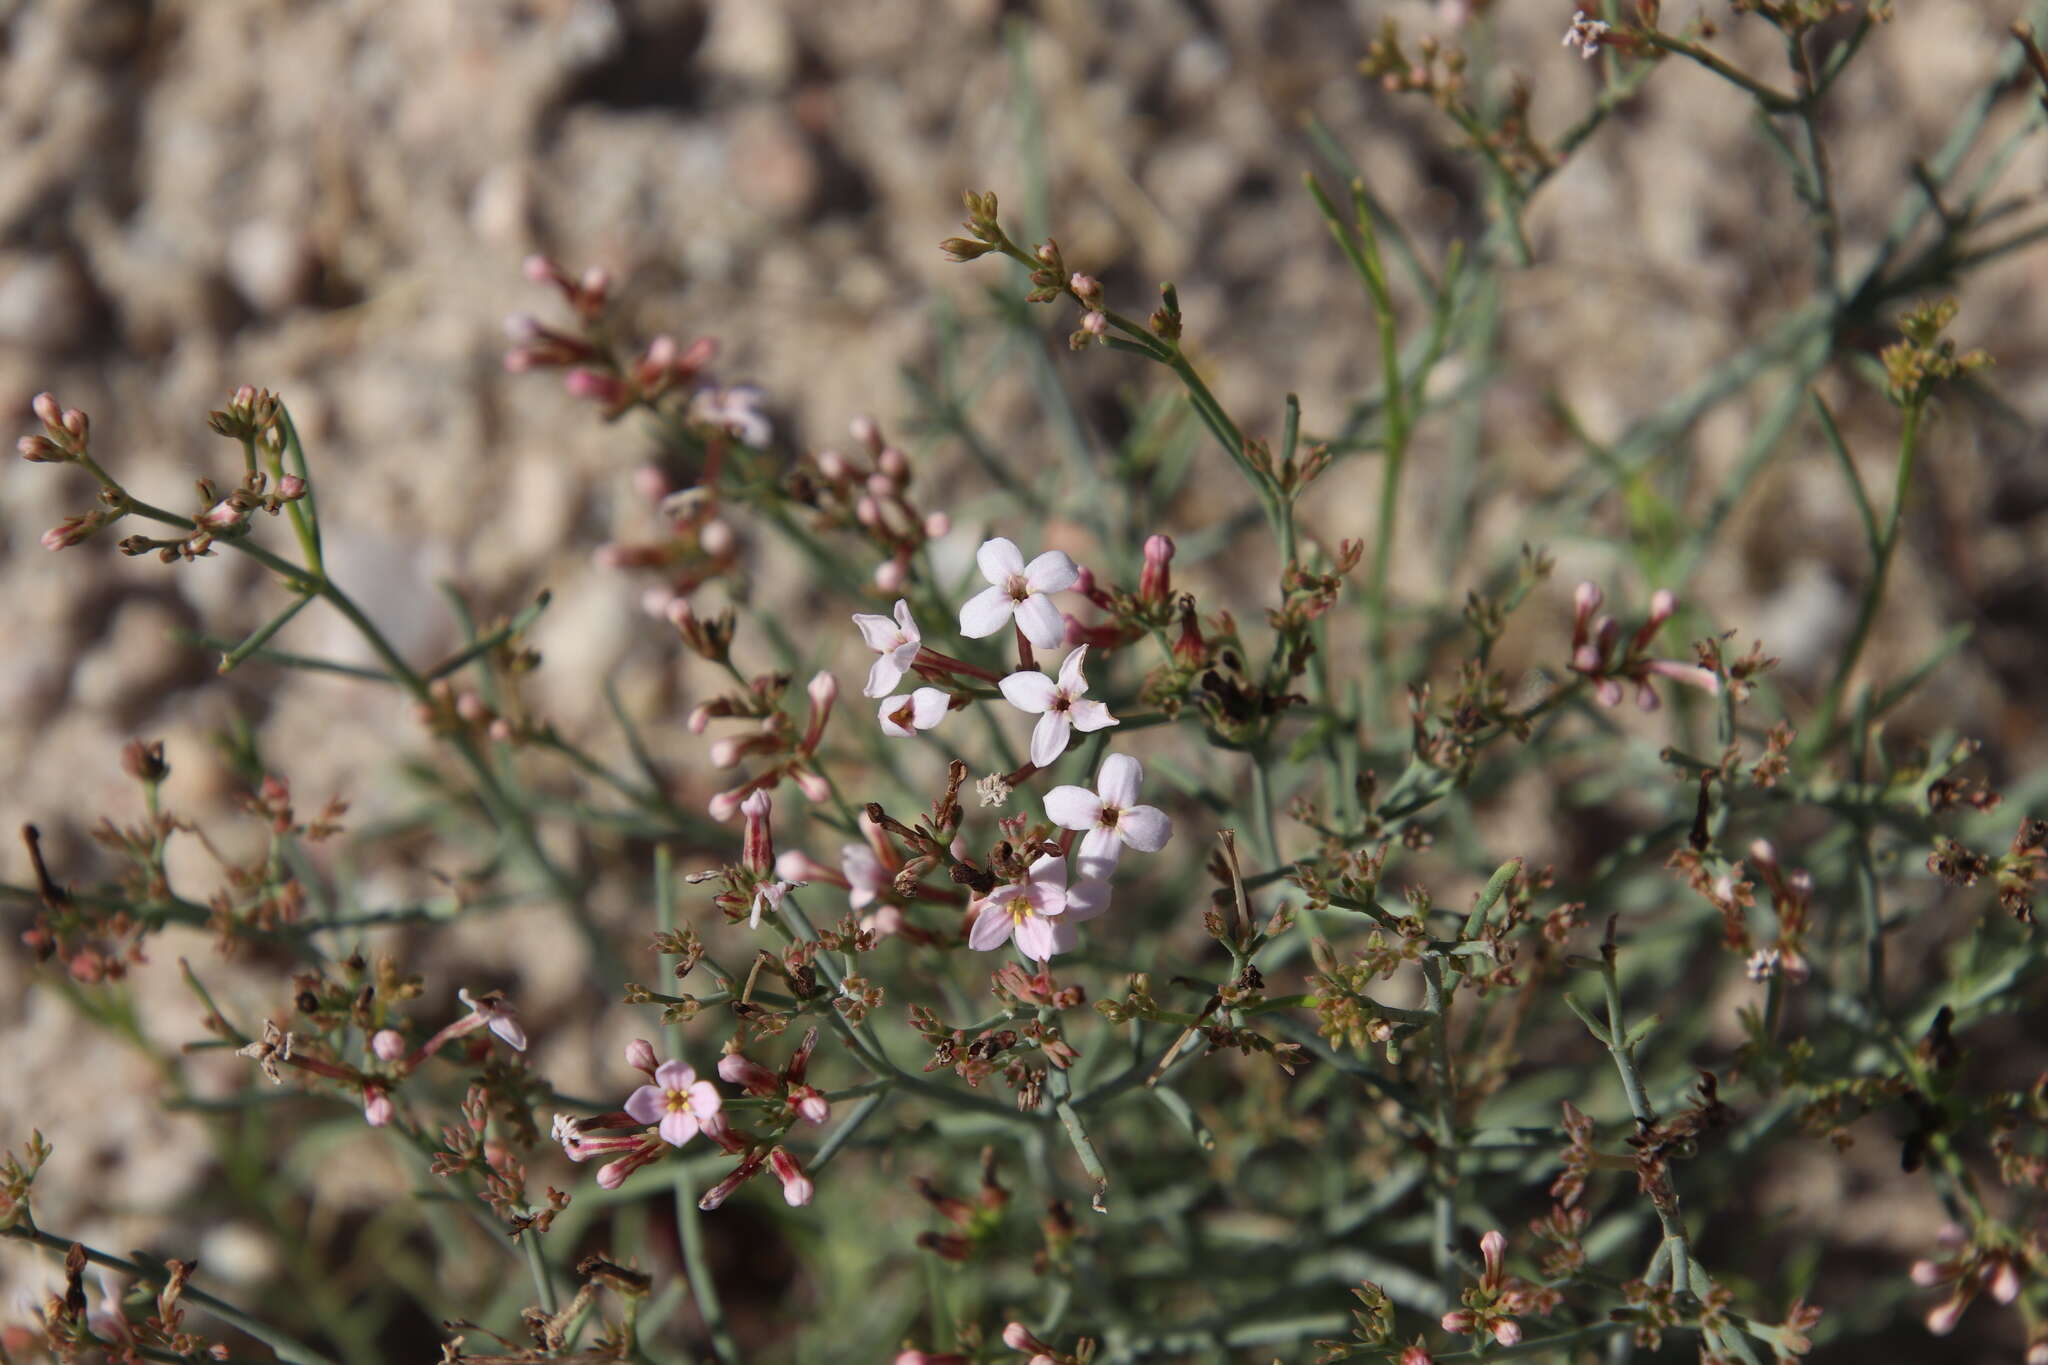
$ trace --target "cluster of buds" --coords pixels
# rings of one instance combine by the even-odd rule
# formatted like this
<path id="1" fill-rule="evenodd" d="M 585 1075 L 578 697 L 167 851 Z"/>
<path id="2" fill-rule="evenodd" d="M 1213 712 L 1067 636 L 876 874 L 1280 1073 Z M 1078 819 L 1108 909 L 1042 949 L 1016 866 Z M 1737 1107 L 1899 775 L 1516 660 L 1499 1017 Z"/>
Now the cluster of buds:
<path id="1" fill-rule="evenodd" d="M 1072 588 L 1111 619 L 1087 625 L 1070 612 L 1063 612 L 1064 634 L 1062 642 L 1068 649 L 1087 645 L 1106 652 L 1144 637 L 1149 632 L 1172 624 L 1180 616 L 1193 620 L 1193 597 L 1173 594 L 1171 565 L 1177 549 L 1171 537 L 1156 533 L 1148 536 L 1143 545 L 1138 587 L 1134 592 L 1101 583 L 1093 568 L 1081 568 Z"/>
<path id="2" fill-rule="evenodd" d="M 1602 704 L 1612 707 L 1622 701 L 1624 681 L 1634 685 L 1636 702 L 1645 712 L 1657 709 L 1662 702 L 1650 682 L 1656 676 L 1699 688 L 1710 695 L 1718 694 L 1720 683 L 1716 674 L 1705 667 L 1647 655 L 1653 639 L 1676 610 L 1677 598 L 1668 588 L 1654 592 L 1648 617 L 1621 648 L 1617 649 L 1619 626 L 1613 617 L 1597 614 L 1605 598 L 1600 588 L 1589 581 L 1580 584 L 1574 595 L 1574 618 L 1569 667 L 1593 684 L 1595 695 Z"/>
<path id="3" fill-rule="evenodd" d="M 737 561 L 740 540 L 731 523 L 721 515 L 718 498 L 703 484 L 678 490 L 660 466 L 648 463 L 634 472 L 633 489 L 652 507 L 662 523 L 662 531 L 653 539 L 608 541 L 593 552 L 592 561 L 599 569 L 658 572 L 662 581 L 648 586 L 642 597 L 642 607 L 652 618 L 667 619 L 684 631 L 693 648 L 718 662 L 717 651 L 691 637 L 688 595 L 730 571 Z M 724 617 L 727 643 L 730 637 L 730 617 Z"/>
<path id="4" fill-rule="evenodd" d="M 955 1229 L 948 1232 L 925 1231 L 918 1236 L 916 1245 L 956 1264 L 970 1260 L 978 1247 L 995 1235 L 1011 1195 L 996 1177 L 994 1148 L 984 1148 L 981 1154 L 981 1183 L 972 1200 L 949 1194 L 925 1177 L 912 1179 L 912 1189 Z"/>
<path id="5" fill-rule="evenodd" d="M 760 410 L 761 392 L 751 387 L 694 386 L 718 352 L 715 340 L 701 337 L 685 346 L 669 335 L 657 335 L 639 352 L 621 358 L 604 329 L 604 316 L 610 301 L 611 277 L 602 267 L 592 267 L 575 277 L 544 255 L 530 256 L 522 267 L 529 282 L 556 287 L 577 318 L 577 332 L 549 327 L 530 315 L 514 315 L 504 324 L 512 346 L 503 359 L 507 370 L 516 374 L 541 369 L 565 370 L 564 387 L 574 397 L 598 404 L 607 422 L 639 407 L 655 408 L 674 395 L 689 392 L 684 419 L 704 431 L 733 436 L 751 446 L 766 446 L 773 429 Z"/>
<path id="6" fill-rule="evenodd" d="M 1779 928 L 1775 945 L 1755 951 L 1748 960 L 1748 973 L 1754 981 L 1781 974 L 1792 984 L 1803 984 L 1810 975 L 1810 966 L 1803 952 L 1803 936 L 1808 922 L 1814 885 L 1810 872 L 1803 868 L 1787 871 L 1781 866 L 1775 848 L 1768 840 L 1758 839 L 1751 845 L 1750 854 L 1770 892 Z"/>
<path id="7" fill-rule="evenodd" d="M 1909 1273 L 1914 1283 L 1924 1288 L 1949 1287 L 1948 1297 L 1926 1313 L 1925 1322 L 1929 1332 L 1940 1337 L 1953 1331 L 1968 1305 L 1983 1291 L 1999 1304 L 2008 1306 L 2019 1298 L 2028 1266 L 2025 1253 L 2009 1247 L 1972 1247 L 1962 1229 L 1952 1224 L 1943 1229 L 1939 1238 L 1951 1252 L 1942 1259 L 1923 1258 L 1914 1262 Z"/>
<path id="8" fill-rule="evenodd" d="M 792 496 L 819 511 L 821 528 L 849 530 L 865 536 L 883 556 L 873 575 L 874 586 L 883 593 L 899 593 L 908 581 L 914 556 L 929 542 L 944 537 L 952 527 L 949 515 L 942 510 L 921 511 L 909 497 L 915 469 L 907 453 L 887 440 L 874 418 L 860 415 L 850 422 L 851 450 L 825 449 L 810 457 L 790 478 Z"/>
<path id="9" fill-rule="evenodd" d="M 427 700 L 414 703 L 413 715 L 421 726 L 437 734 L 445 735 L 465 732 L 499 743 L 525 743 L 546 732 L 546 726 L 529 718 L 510 715 L 488 703 L 479 692 L 458 688 L 450 678 L 438 678 L 428 685 Z M 527 656 L 536 664 L 538 656 Z"/>
<path id="10" fill-rule="evenodd" d="M 752 730 L 719 738 L 711 744 L 709 756 L 712 767 L 729 770 L 745 760 L 765 760 L 766 765 L 741 782 L 712 796 L 707 809 L 714 820 L 729 821 L 752 795 L 764 795 L 785 779 L 791 780 L 806 799 L 818 804 L 831 799 L 831 788 L 817 764 L 816 753 L 838 695 L 838 684 L 832 674 L 820 672 L 807 683 L 808 714 L 802 731 L 797 731 L 779 703 L 789 681 L 786 675 L 764 675 L 753 680 L 745 692 L 720 695 L 692 709 L 686 724 L 692 733 L 702 734 L 712 719 L 752 719 Z"/>
<path id="11" fill-rule="evenodd" d="M 859 914 L 858 931 L 879 939 L 900 934 L 912 943 L 927 944 L 938 941 L 930 932 L 908 922 L 899 900 L 959 901 L 961 892 L 924 886 L 914 876 L 907 887 L 898 884 L 906 860 L 865 811 L 857 818 L 863 841 L 843 844 L 838 868 L 821 863 L 798 849 L 781 853 L 775 866 L 778 878 L 794 884 L 822 883 L 846 890 L 850 909 Z M 956 853 L 965 853 L 965 844 L 955 839 Z"/>
<path id="12" fill-rule="evenodd" d="M 1555 1291 L 1532 1286 L 1504 1273 L 1505 1237 L 1496 1229 L 1481 1237 L 1480 1247 L 1484 1265 L 1479 1284 L 1463 1293 L 1464 1308 L 1445 1313 L 1440 1323 L 1446 1331 L 1472 1336 L 1489 1335 L 1502 1346 L 1514 1346 L 1523 1338 L 1517 1315 L 1549 1313 L 1559 1299 Z"/>
<path id="13" fill-rule="evenodd" d="M 750 928 L 758 928 L 764 914 L 774 911 L 789 892 L 802 883 L 779 878 L 772 834 L 772 801 L 765 789 L 755 789 L 738 802 L 737 811 L 744 816 L 741 862 L 694 875 L 689 880 L 693 883 L 720 880 L 725 886 L 712 900 L 732 922 L 745 917 Z M 714 808 L 715 818 L 730 818 Z"/>
<path id="14" fill-rule="evenodd" d="M 25 460 L 38 463 L 75 463 L 90 472 L 100 484 L 98 496 L 103 506 L 69 517 L 43 534 L 39 543 L 52 551 L 74 547 L 124 515 L 127 509 L 126 495 L 95 463 L 89 449 L 90 418 L 79 408 L 62 408 L 51 392 L 38 393 L 31 402 L 32 412 L 43 425 L 43 433 L 21 436 L 16 448 Z"/>
<path id="15" fill-rule="evenodd" d="M 819 1039 L 819 1031 L 814 1027 L 809 1029 L 799 1046 L 779 1073 L 751 1060 L 735 1048 L 722 1057 L 717 1068 L 720 1078 L 753 1097 L 778 1101 L 782 1107 L 782 1120 L 786 1126 L 799 1120 L 819 1127 L 829 1120 L 831 1105 L 825 1094 L 806 1082 L 808 1061 Z"/>

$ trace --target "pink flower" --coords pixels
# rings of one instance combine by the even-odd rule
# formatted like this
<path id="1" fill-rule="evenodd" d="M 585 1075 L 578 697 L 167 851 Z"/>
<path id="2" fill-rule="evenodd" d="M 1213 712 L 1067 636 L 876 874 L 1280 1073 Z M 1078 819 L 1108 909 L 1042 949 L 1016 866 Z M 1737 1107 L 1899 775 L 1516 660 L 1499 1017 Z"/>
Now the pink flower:
<path id="1" fill-rule="evenodd" d="M 842 846 L 842 870 L 848 883 L 850 908 L 860 910 L 873 903 L 893 889 L 890 872 L 866 843 L 848 843 Z"/>
<path id="2" fill-rule="evenodd" d="M 508 1045 L 519 1052 L 527 1049 L 527 1038 L 512 1008 L 496 992 L 473 998 L 465 988 L 458 990 L 458 999 L 472 1010 L 472 1020 L 479 1020 Z M 480 1025 L 470 1021 L 459 1021 L 458 1027 L 465 1022 L 469 1027 L 465 1032 Z"/>
<path id="3" fill-rule="evenodd" d="M 937 726 L 947 714 L 951 704 L 951 696 L 940 688 L 922 687 L 907 695 L 893 695 L 881 700 L 879 711 L 882 732 L 889 737 L 913 737 L 918 730 L 928 730 Z"/>
<path id="4" fill-rule="evenodd" d="M 912 665 L 921 646 L 921 634 L 911 614 L 906 600 L 898 599 L 894 607 L 894 619 L 874 614 L 854 614 L 852 618 L 868 647 L 880 655 L 872 666 L 863 693 L 870 698 L 882 698 L 892 691 Z"/>
<path id="5" fill-rule="evenodd" d="M 780 880 L 763 882 L 757 888 L 751 904 L 748 924 L 750 928 L 758 928 L 764 913 L 778 908 L 782 900 L 797 884 Z"/>
<path id="6" fill-rule="evenodd" d="M 1158 808 L 1136 803 L 1143 774 L 1141 763 L 1125 754 L 1112 754 L 1105 758 L 1098 772 L 1095 792 L 1076 785 L 1063 785 L 1050 790 L 1044 798 L 1045 813 L 1058 827 L 1085 832 L 1080 847 L 1081 866 L 1085 872 L 1104 873 L 1116 863 L 1124 845 L 1146 852 L 1159 852 L 1172 837 L 1170 819 Z"/>
<path id="7" fill-rule="evenodd" d="M 1069 891 L 1065 859 L 1055 855 L 1043 855 L 1032 863 L 1025 882 L 1001 885 L 980 901 L 978 913 L 969 931 L 968 946 L 977 951 L 991 951 L 1014 939 L 1020 954 L 1042 963 L 1056 953 L 1070 949 L 1077 940 L 1070 922 L 1096 917 L 1107 907 L 1107 884 L 1088 880 Z"/>
<path id="8" fill-rule="evenodd" d="M 1041 715 L 1031 738 L 1030 759 L 1039 768 L 1047 767 L 1065 751 L 1074 728 L 1087 733 L 1118 724 L 1104 703 L 1082 699 L 1088 688 L 1082 669 L 1088 646 L 1082 646 L 1069 653 L 1060 668 L 1057 683 L 1036 670 L 1015 672 L 1004 678 L 999 685 L 1004 697 L 1020 710 Z"/>
<path id="9" fill-rule="evenodd" d="M 705 1119 L 720 1112 L 721 1099 L 711 1082 L 698 1080 L 693 1069 L 679 1061 L 669 1060 L 656 1069 L 653 1084 L 641 1086 L 633 1092 L 624 1105 L 625 1112 L 638 1122 L 658 1126 L 661 1138 L 673 1146 L 681 1146 L 698 1133 Z"/>
<path id="10" fill-rule="evenodd" d="M 1064 552 L 1046 550 L 1026 565 L 1016 544 L 1001 536 L 986 541 L 977 552 L 977 563 L 990 586 L 963 605 L 960 614 L 960 632 L 973 639 L 993 635 L 1014 619 L 1024 636 L 1037 648 L 1052 649 L 1060 644 L 1065 626 L 1048 595 L 1074 586 L 1080 571 Z"/>

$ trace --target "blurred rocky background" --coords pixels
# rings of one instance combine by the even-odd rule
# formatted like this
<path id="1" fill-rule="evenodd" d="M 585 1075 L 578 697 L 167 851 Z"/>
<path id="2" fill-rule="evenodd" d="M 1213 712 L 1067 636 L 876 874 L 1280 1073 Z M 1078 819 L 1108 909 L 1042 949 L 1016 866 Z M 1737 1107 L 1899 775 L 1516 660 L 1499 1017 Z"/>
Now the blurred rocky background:
<path id="1" fill-rule="evenodd" d="M 239 460 L 203 420 L 240 383 L 281 391 L 309 445 L 335 572 L 413 656 L 430 659 L 458 639 L 435 582 L 452 581 L 488 616 L 552 587 L 535 698 L 564 729 L 615 749 L 598 683 L 617 679 L 695 799 L 712 789 L 678 723 L 696 684 L 630 581 L 590 564 L 594 546 L 652 524 L 630 478 L 648 443 L 630 424 L 603 426 L 552 377 L 504 373 L 504 315 L 559 306 L 519 275 L 528 252 L 612 270 L 634 326 L 720 340 L 719 377 L 761 385 L 789 451 L 839 443 L 855 414 L 903 418 L 903 370 L 929 374 L 956 318 L 990 374 L 975 419 L 1003 459 L 1041 463 L 1053 438 L 1027 365 L 982 335 L 1002 272 L 943 260 L 964 187 L 996 189 L 1025 231 L 1051 231 L 1127 313 L 1149 312 L 1158 280 L 1178 281 L 1191 335 L 1225 405 L 1270 437 L 1287 390 L 1301 394 L 1310 430 L 1332 431 L 1378 369 L 1367 309 L 1299 180 L 1340 181 L 1304 131 L 1313 114 L 1430 256 L 1484 228 L 1480 172 L 1428 101 L 1387 95 L 1356 69 L 1383 20 L 1452 38 L 1452 6 L 1373 0 L 0 0 L 0 402 L 21 432 L 40 389 L 92 414 L 95 450 L 145 497 L 188 511 L 195 477 L 233 478 Z M 424 741 L 406 708 L 378 689 L 252 665 L 223 680 L 179 631 L 237 638 L 276 611 L 278 591 L 234 554 L 176 566 L 121 558 L 105 540 L 53 555 L 37 537 L 90 500 L 82 475 L 11 461 L 0 474 L 0 830 L 37 820 L 56 866 L 85 876 L 97 817 L 132 818 L 137 795 L 116 761 L 130 737 L 166 740 L 177 808 L 210 819 L 234 804 L 214 736 L 239 721 L 311 804 L 339 790 L 368 818 L 402 805 L 395 758 Z M 1705 72 L 1674 63 L 1586 146 L 1529 211 L 1534 263 L 1505 280 L 1500 365 L 1480 443 L 1487 483 L 1471 532 L 1497 556 L 1524 506 L 1582 462 L 1553 397 L 1605 440 L 1768 328 L 1811 275 L 1803 205 L 1759 144 L 1747 101 Z M 1897 676 L 1958 622 L 1977 628 L 1914 726 L 1953 724 L 1988 741 L 2005 772 L 2041 759 L 2048 475 L 2035 425 L 2048 404 L 2048 255 L 2020 252 L 1969 280 L 1955 334 L 1998 357 L 1981 398 L 1956 403 L 1935 426 L 1870 674 Z M 52 993 L 28 993 L 20 953 L 0 952 L 0 1115 L 8 1141 L 40 1122 L 61 1147 L 45 1186 L 53 1222 L 119 1248 L 139 1243 L 209 1172 L 205 1144 L 156 1112 L 146 1066 Z M 1687 589 L 1710 619 L 1781 654 L 1790 696 L 1812 698 L 1853 613 L 1867 558 L 1839 477 L 1810 422 L 1801 425 Z M 1871 44 L 1826 111 L 1849 253 L 1869 245 L 2005 50 L 2019 0 L 1912 0 Z M 1560 46 L 1570 0 L 1498 0 L 1484 40 L 1494 62 L 1527 80 L 1537 134 L 1553 137 L 1589 107 L 1599 71 Z M 577 946 L 548 916 L 516 913 L 441 949 L 500 969 L 533 1015 L 569 1015 L 585 987 Z M 1104 440 L 1166 382 L 1122 355 L 1066 351 L 1072 316 L 1039 310 L 1046 353 Z M 1770 390 L 1720 406 L 1684 439 L 1705 491 L 1740 457 Z M 233 1222 L 198 1229 L 208 1272 L 260 1284 L 281 1254 L 276 1231 Z M 1895 414 L 1848 387 L 1843 428 L 1880 499 L 1888 489 Z M 1419 438 L 1403 532 L 1432 545 L 1446 518 L 1433 472 L 1452 434 L 1440 423 Z M 194 1031 L 168 939 L 140 978 L 137 1007 L 160 1038 Z M 1360 461 L 1311 514 L 1320 535 L 1369 535 L 1374 476 Z M 1615 570 L 1590 535 L 1563 535 L 1545 622 L 1562 632 L 1570 581 Z M 1673 0 L 1667 28 L 1702 8 L 1723 25 L 1725 50 L 1768 67 L 1776 41 L 1722 4 Z M 970 495 L 987 487 L 947 440 L 903 435 L 926 469 Z M 798 618 L 804 585 L 764 541 L 753 569 L 761 598 Z M 1420 551 L 1397 564 L 1396 591 L 1422 597 L 1471 586 Z M 347 629 L 314 610 L 277 641 L 283 648 L 350 653 Z M 1222 461 L 1202 450 L 1217 478 L 1187 499 L 1194 524 L 1230 506 Z M 1884 1216 L 1856 1234 L 1887 1255 L 1920 1254 L 1925 1229 L 1895 1237 Z M 2047 158 L 2031 143 L 2005 175 L 2012 194 L 2037 193 Z M 0 1256 L 7 1307 L 48 1269 Z M 1610 536 L 1627 523 L 1605 506 L 1586 530 Z"/>

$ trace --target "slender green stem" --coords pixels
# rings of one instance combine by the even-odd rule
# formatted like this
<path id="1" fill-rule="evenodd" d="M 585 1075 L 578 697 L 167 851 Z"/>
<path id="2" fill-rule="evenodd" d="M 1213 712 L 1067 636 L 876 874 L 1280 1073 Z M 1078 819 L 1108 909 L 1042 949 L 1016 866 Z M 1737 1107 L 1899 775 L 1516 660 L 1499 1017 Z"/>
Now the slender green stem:
<path id="1" fill-rule="evenodd" d="M 724 1365 L 739 1365 L 741 1357 L 732 1336 L 711 1271 L 697 1195 L 686 1166 L 680 1164 L 673 1182 L 674 1204 L 685 1274 L 717 1359 Z"/>

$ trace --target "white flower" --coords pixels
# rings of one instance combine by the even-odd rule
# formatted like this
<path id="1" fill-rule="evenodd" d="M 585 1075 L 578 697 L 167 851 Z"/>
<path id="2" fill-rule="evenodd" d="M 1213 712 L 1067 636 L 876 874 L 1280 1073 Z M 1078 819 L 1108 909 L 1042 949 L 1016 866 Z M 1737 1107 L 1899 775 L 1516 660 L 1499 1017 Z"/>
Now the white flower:
<path id="1" fill-rule="evenodd" d="M 921 635 L 905 600 L 899 599 L 894 605 L 894 619 L 874 614 L 854 614 L 852 618 L 869 648 L 876 650 L 880 656 L 873 664 L 863 692 L 869 698 L 881 698 L 891 693 L 915 659 L 921 646 Z"/>
<path id="2" fill-rule="evenodd" d="M 1032 863 L 1025 882 L 1000 885 L 978 903 L 978 913 L 969 931 L 968 946 L 978 951 L 991 951 L 1014 939 L 1020 954 L 1039 963 L 1073 947 L 1078 938 L 1072 924 L 1099 916 L 1108 905 L 1108 885 L 1098 879 L 1088 879 L 1069 889 L 1065 859 L 1056 855 L 1043 855 Z"/>
<path id="3" fill-rule="evenodd" d="M 932 729 L 944 719 L 950 707 L 952 697 L 943 690 L 932 687 L 921 687 L 906 695 L 900 694 L 887 697 L 880 703 L 879 716 L 883 733 L 891 737 L 912 737 L 916 731 Z"/>
<path id="4" fill-rule="evenodd" d="M 1029 745 L 1032 764 L 1045 769 L 1065 751 L 1073 729 L 1090 732 L 1118 724 L 1103 702 L 1082 699 L 1088 688 L 1082 670 L 1088 647 L 1083 645 L 1069 653 L 1061 666 L 1057 683 L 1039 671 L 1021 671 L 1005 677 L 998 686 L 1009 703 L 1028 713 L 1040 714 Z"/>
<path id="5" fill-rule="evenodd" d="M 1577 10 L 1562 43 L 1566 48 L 1579 47 L 1582 58 L 1591 59 L 1597 54 L 1602 40 L 1610 30 L 1610 25 L 1604 21 L 1587 19 L 1583 10 Z"/>
<path id="6" fill-rule="evenodd" d="M 1008 539 L 999 537 L 986 541 L 977 552 L 977 563 L 990 586 L 963 605 L 960 614 L 960 630 L 968 638 L 982 638 L 996 633 L 1014 618 L 1023 635 L 1037 648 L 1057 648 L 1064 636 L 1064 623 L 1048 594 L 1070 589 L 1079 578 L 1079 570 L 1065 553 L 1050 549 L 1026 564 L 1017 546 Z"/>
<path id="7" fill-rule="evenodd" d="M 758 411 L 763 395 L 759 388 L 744 385 L 727 388 L 704 388 L 692 396 L 689 415 L 695 421 L 720 428 L 750 447 L 765 448 L 772 438 L 772 427 L 765 415 Z"/>
<path id="8" fill-rule="evenodd" d="M 1050 790 L 1044 798 L 1045 813 L 1058 827 L 1085 832 L 1080 845 L 1081 866 L 1085 872 L 1104 873 L 1118 861 L 1123 845 L 1146 852 L 1159 852 L 1171 838 L 1172 830 L 1168 817 L 1156 807 L 1136 804 L 1143 775 L 1141 763 L 1125 754 L 1111 754 L 1101 763 L 1094 792 L 1076 785 L 1063 785 Z"/>
<path id="9" fill-rule="evenodd" d="M 752 901 L 748 923 L 750 928 L 758 928 L 765 911 L 776 909 L 787 894 L 802 883 L 777 880 L 770 882 L 764 882 L 759 885 Z"/>

